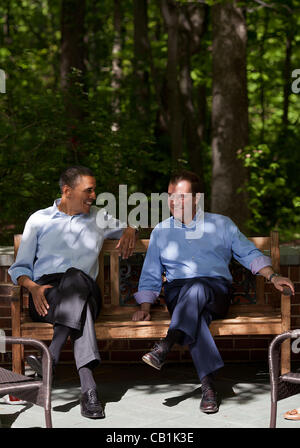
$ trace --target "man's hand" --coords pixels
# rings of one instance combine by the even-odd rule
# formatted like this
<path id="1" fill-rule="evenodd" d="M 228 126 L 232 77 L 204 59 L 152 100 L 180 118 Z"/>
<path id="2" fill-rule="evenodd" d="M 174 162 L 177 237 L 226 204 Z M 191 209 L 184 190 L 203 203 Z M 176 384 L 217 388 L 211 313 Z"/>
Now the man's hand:
<path id="1" fill-rule="evenodd" d="M 122 236 L 119 241 L 115 248 L 119 250 L 119 255 L 121 255 L 123 259 L 126 259 L 132 255 L 135 247 L 136 241 L 136 232 L 135 228 L 127 227 L 124 231 Z"/>
<path id="2" fill-rule="evenodd" d="M 48 285 L 40 285 L 36 284 L 36 286 L 31 286 L 30 290 L 35 307 L 38 314 L 43 317 L 47 315 L 48 313 L 49 305 L 46 299 L 44 291 L 48 288 L 52 288 L 54 286 Z"/>
<path id="3" fill-rule="evenodd" d="M 275 275 L 271 278 L 271 283 L 273 283 L 276 289 L 277 289 L 281 292 L 283 292 L 284 287 L 287 287 L 291 289 L 293 295 L 295 294 L 294 285 L 292 281 L 288 278 L 279 275 Z M 266 266 L 259 270 L 259 274 L 263 276 L 268 280 L 272 274 L 274 274 L 274 269 L 270 266 Z"/>
<path id="4" fill-rule="evenodd" d="M 294 285 L 292 281 L 288 278 L 280 276 L 275 276 L 271 279 L 271 283 L 273 283 L 276 289 L 277 289 L 282 292 L 284 287 L 286 286 L 290 288 L 292 291 L 294 296 L 295 292 L 294 287 Z"/>
<path id="5" fill-rule="evenodd" d="M 23 275 L 18 277 L 17 281 L 19 285 L 25 287 L 31 293 L 34 304 L 37 312 L 40 316 L 44 316 L 48 314 L 49 305 L 47 301 L 44 293 L 45 289 L 54 287 L 51 285 L 40 285 L 31 280 L 27 275 Z"/>
<path id="6" fill-rule="evenodd" d="M 142 303 L 141 306 L 140 310 L 137 311 L 133 314 L 132 319 L 134 321 L 150 321 L 151 319 L 150 311 L 151 305 L 150 303 Z"/>
<path id="7" fill-rule="evenodd" d="M 138 310 L 133 314 L 132 319 L 134 321 L 149 321 L 151 320 L 151 316 L 150 313 L 144 312 L 146 311 Z"/>

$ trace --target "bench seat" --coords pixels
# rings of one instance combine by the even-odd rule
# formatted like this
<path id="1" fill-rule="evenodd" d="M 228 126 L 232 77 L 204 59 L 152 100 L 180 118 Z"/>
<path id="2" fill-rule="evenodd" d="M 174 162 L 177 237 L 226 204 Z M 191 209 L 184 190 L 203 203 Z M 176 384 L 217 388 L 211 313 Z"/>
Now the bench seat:
<path id="1" fill-rule="evenodd" d="M 135 322 L 131 319 L 136 307 L 120 307 L 105 308 L 101 313 L 95 324 L 96 333 L 97 339 L 101 340 L 118 339 L 139 339 L 148 338 L 158 339 L 165 336 L 170 323 L 169 314 L 165 308 L 153 309 L 151 321 L 143 321 Z M 237 306 L 233 309 L 231 309 L 225 319 L 213 320 L 210 325 L 210 330 L 213 336 L 221 336 L 271 334 L 280 332 L 281 328 L 281 315 L 280 310 L 275 310 L 269 306 L 257 306 L 253 305 L 250 313 L 248 305 Z M 22 336 L 29 337 L 33 334 L 43 340 L 51 340 L 53 335 L 53 328 L 51 324 L 32 322 L 29 318 L 23 319 L 21 324 L 22 328 Z"/>
<path id="2" fill-rule="evenodd" d="M 109 290 L 110 304 L 104 303 L 95 325 L 97 340 L 132 339 L 150 339 L 157 340 L 165 336 L 169 326 L 170 319 L 165 303 L 154 304 L 151 309 L 152 321 L 142 321 L 136 322 L 132 321 L 132 316 L 137 307 L 133 305 L 120 305 L 120 269 L 118 252 L 115 248 L 116 241 L 106 240 L 99 256 L 99 272 L 98 281 L 103 297 L 105 292 L 104 255 L 109 255 Z M 290 296 L 281 295 L 281 299 L 274 304 L 265 302 L 265 280 L 260 276 L 255 276 L 256 290 L 256 298 L 255 303 L 236 303 L 231 305 L 226 318 L 212 321 L 210 325 L 210 330 L 213 336 L 276 335 L 286 332 L 290 329 L 291 311 Z M 12 334 L 17 337 L 30 337 L 47 341 L 52 339 L 53 332 L 51 324 L 32 322 L 28 314 L 28 299 L 20 287 L 12 286 L 11 298 Z M 269 250 L 272 260 L 272 264 L 275 271 L 279 272 L 280 264 L 279 237 L 277 232 L 271 232 L 270 237 L 260 237 L 250 238 L 260 250 Z M 283 343 L 281 353 L 281 373 L 284 374 L 290 371 L 290 343 L 288 339 Z M 24 370 L 24 354 L 20 346 L 13 346 L 13 370 L 19 374 Z M 149 240 L 138 240 L 135 253 L 146 253 L 148 246 Z M 16 255 L 21 239 L 21 235 L 15 235 L 15 253 Z"/>

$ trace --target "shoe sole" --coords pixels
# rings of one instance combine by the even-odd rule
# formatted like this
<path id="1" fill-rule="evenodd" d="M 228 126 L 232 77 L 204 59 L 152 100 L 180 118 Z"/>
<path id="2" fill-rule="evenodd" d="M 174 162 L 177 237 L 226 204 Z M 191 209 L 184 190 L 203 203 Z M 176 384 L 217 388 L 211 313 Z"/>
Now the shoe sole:
<path id="1" fill-rule="evenodd" d="M 105 417 L 105 415 L 97 416 L 95 416 L 87 415 L 82 412 L 81 411 L 81 415 L 86 418 L 93 419 L 104 419 Z"/>
<path id="2" fill-rule="evenodd" d="M 95 419 L 101 419 L 105 418 L 105 414 L 103 410 L 103 414 L 99 415 L 91 416 L 93 415 L 86 414 L 83 412 L 82 405 L 80 405 L 81 415 L 86 418 Z"/>
<path id="3" fill-rule="evenodd" d="M 144 362 L 157 370 L 161 370 L 161 369 L 164 364 L 165 363 L 160 364 L 160 366 L 157 365 L 152 362 L 151 358 L 146 355 L 145 354 L 142 358 L 142 359 Z"/>
<path id="4" fill-rule="evenodd" d="M 204 413 L 210 413 L 208 414 L 217 413 L 219 410 L 219 408 L 214 409 L 210 410 L 204 410 L 200 408 L 200 411 Z"/>

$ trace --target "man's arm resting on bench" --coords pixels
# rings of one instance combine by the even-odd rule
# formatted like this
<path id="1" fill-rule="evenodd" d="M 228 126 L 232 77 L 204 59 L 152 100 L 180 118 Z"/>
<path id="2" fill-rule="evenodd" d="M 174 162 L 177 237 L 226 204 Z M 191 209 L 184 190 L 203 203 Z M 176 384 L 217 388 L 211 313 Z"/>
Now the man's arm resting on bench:
<path id="1" fill-rule="evenodd" d="M 292 281 L 288 278 L 282 276 L 274 272 L 273 268 L 270 266 L 266 266 L 258 271 L 258 273 L 274 284 L 275 288 L 282 292 L 284 286 L 288 286 L 292 291 L 294 295 L 295 292 L 294 289 L 294 285 Z"/>
<path id="2" fill-rule="evenodd" d="M 132 319 L 134 321 L 147 321 L 151 320 L 150 310 L 151 308 L 151 303 L 145 302 L 140 304 L 140 310 L 137 311 L 133 314 Z"/>

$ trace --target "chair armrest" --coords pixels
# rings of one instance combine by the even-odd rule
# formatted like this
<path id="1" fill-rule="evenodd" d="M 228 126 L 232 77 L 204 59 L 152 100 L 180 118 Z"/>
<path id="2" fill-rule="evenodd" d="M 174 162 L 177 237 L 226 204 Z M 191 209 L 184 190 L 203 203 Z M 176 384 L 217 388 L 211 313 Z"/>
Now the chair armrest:
<path id="1" fill-rule="evenodd" d="M 36 339 L 20 337 L 5 336 L 5 342 L 12 343 L 10 344 L 15 344 L 30 345 L 41 350 L 42 354 L 42 359 L 43 381 L 44 385 L 51 387 L 52 381 L 52 358 L 49 350 L 46 344 Z"/>
<path id="2" fill-rule="evenodd" d="M 287 339 L 295 339 L 300 337 L 300 329 L 296 329 L 294 330 L 290 330 L 281 334 L 276 336 L 271 342 L 269 346 L 269 352 L 268 357 L 271 380 L 276 381 L 279 377 L 279 350 L 282 343 Z"/>
<path id="3" fill-rule="evenodd" d="M 274 403 L 278 398 L 277 394 L 280 381 L 280 374 L 279 357 L 280 347 L 283 342 L 288 339 L 295 339 L 300 337 L 300 329 L 296 329 L 294 330 L 290 330 L 286 332 L 276 336 L 272 341 L 269 346 L 268 358 L 271 389 L 271 398 Z"/>
<path id="4" fill-rule="evenodd" d="M 290 330 L 281 334 L 276 336 L 272 341 L 270 345 L 270 350 L 277 349 L 283 341 L 290 338 L 291 339 L 292 339 L 300 337 L 300 329 L 293 329 L 295 330 Z"/>

